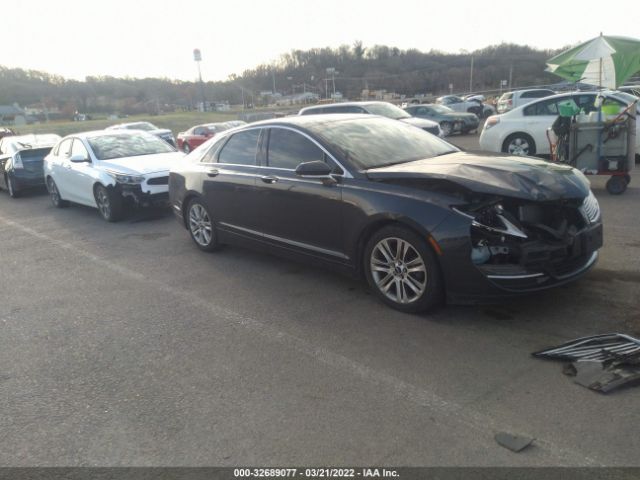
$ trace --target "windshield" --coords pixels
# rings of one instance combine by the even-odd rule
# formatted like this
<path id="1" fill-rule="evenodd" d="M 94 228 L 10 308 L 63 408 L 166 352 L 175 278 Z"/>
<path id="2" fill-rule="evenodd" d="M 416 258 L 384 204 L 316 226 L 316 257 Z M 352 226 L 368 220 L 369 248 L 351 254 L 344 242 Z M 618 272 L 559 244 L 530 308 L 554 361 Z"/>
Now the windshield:
<path id="1" fill-rule="evenodd" d="M 153 124 L 146 122 L 141 122 L 137 123 L 134 123 L 126 125 L 125 126 L 126 129 L 131 129 L 147 131 L 157 130 L 157 126 L 156 128 Z"/>
<path id="2" fill-rule="evenodd" d="M 360 170 L 364 170 L 421 159 L 433 157 L 459 151 L 456 147 L 421 129 L 405 123 L 382 118 L 371 117 L 364 119 L 336 121 L 319 123 L 308 127 L 315 134 L 337 150 L 345 160 Z"/>
<path id="3" fill-rule="evenodd" d="M 370 114 L 378 115 L 394 119 L 408 118 L 412 116 L 398 107 L 391 104 L 385 103 L 377 103 L 375 104 L 366 105 L 365 107 Z"/>
<path id="4" fill-rule="evenodd" d="M 89 138 L 88 142 L 95 156 L 99 160 L 109 160 L 118 158 L 174 152 L 176 150 L 163 140 L 153 135 L 149 134 L 132 135 L 128 134 L 110 134 Z"/>

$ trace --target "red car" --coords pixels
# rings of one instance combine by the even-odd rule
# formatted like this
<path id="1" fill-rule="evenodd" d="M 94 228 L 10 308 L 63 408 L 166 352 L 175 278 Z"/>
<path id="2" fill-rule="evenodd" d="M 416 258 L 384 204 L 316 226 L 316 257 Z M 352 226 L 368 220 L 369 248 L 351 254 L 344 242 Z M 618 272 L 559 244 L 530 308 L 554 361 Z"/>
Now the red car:
<path id="1" fill-rule="evenodd" d="M 180 132 L 177 136 L 177 143 L 178 149 L 182 150 L 187 154 L 197 147 L 217 134 L 232 127 L 225 123 L 212 123 L 210 124 L 197 125 L 184 132 Z"/>

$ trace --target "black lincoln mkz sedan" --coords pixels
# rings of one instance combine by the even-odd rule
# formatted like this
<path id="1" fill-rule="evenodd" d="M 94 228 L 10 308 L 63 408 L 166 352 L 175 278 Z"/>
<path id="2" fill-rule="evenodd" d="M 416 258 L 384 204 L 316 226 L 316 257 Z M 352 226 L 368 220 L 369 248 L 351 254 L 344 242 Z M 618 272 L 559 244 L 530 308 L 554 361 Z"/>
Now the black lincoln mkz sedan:
<path id="1" fill-rule="evenodd" d="M 364 275 L 377 297 L 394 308 L 408 312 L 427 310 L 446 297 L 450 302 L 471 303 L 498 296 L 533 292 L 574 280 L 594 265 L 603 240 L 599 206 L 584 175 L 571 167 L 528 158 L 467 153 L 430 134 L 404 123 L 374 115 L 310 115 L 260 122 L 222 134 L 197 149 L 170 173 L 170 200 L 175 213 L 200 249 L 210 252 L 222 244 L 242 244 L 293 257 L 318 261 Z"/>

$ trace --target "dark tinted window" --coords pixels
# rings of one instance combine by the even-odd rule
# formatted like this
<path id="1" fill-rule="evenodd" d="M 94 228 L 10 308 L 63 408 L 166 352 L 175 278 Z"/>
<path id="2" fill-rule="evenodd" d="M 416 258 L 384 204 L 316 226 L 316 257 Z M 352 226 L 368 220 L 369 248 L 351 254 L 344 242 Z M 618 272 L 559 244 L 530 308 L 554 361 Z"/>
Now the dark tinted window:
<path id="1" fill-rule="evenodd" d="M 325 108 L 323 107 L 316 107 L 318 108 L 314 108 L 307 110 L 306 110 L 300 113 L 302 115 L 311 115 L 318 114 L 327 113 Z"/>
<path id="2" fill-rule="evenodd" d="M 360 170 L 364 170 L 381 166 L 429 158 L 448 153 L 459 151 L 456 147 L 423 130 L 407 124 L 390 119 L 372 116 L 372 117 L 326 123 L 306 126 L 311 130 L 328 145 L 332 146 L 344 160 Z"/>
<path id="3" fill-rule="evenodd" d="M 320 148 L 308 139 L 300 134 L 286 129 L 273 128 L 270 132 L 268 155 L 268 166 L 276 168 L 294 169 L 301 163 L 319 160 L 324 162 L 324 153 Z"/>
<path id="4" fill-rule="evenodd" d="M 556 99 L 544 101 L 540 101 L 533 104 L 524 108 L 524 116 L 535 116 L 554 115 L 558 115 L 558 110 L 556 102 L 566 100 L 566 99 Z"/>
<path id="5" fill-rule="evenodd" d="M 251 130 L 237 133 L 231 137 L 222 149 L 217 160 L 221 163 L 244 165 L 256 165 L 256 159 L 257 144 L 260 132 L 259 128 Z"/>
<path id="6" fill-rule="evenodd" d="M 323 109 L 323 113 L 366 113 L 364 109 L 361 107 L 353 105 L 348 105 L 344 106 L 330 106 Z"/>

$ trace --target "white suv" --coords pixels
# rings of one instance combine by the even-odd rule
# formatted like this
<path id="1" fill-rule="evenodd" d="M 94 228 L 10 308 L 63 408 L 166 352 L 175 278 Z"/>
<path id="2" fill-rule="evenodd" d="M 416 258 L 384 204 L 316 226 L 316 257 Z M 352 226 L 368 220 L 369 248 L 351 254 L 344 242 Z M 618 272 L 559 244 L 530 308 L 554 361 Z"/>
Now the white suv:
<path id="1" fill-rule="evenodd" d="M 504 93 L 499 99 L 497 105 L 497 113 L 501 114 L 531 102 L 537 99 L 546 97 L 557 94 L 553 91 L 548 89 L 526 89 L 524 90 L 520 90 Z"/>
<path id="2" fill-rule="evenodd" d="M 598 92 L 570 92 L 541 99 L 511 110 L 506 113 L 489 117 L 485 123 L 479 139 L 481 149 L 487 151 L 508 153 L 514 155 L 546 155 L 550 153 L 549 144 L 546 133 L 558 116 L 558 103 L 569 100 L 573 100 L 579 108 L 588 113 L 595 110 L 594 103 Z M 616 103 L 626 108 L 631 103 L 638 99 L 628 93 L 620 92 L 606 91 L 601 93 L 605 96 L 605 103 L 610 102 Z M 636 122 L 636 151 L 640 153 L 640 122 Z M 636 110 L 640 112 L 638 105 Z"/>

